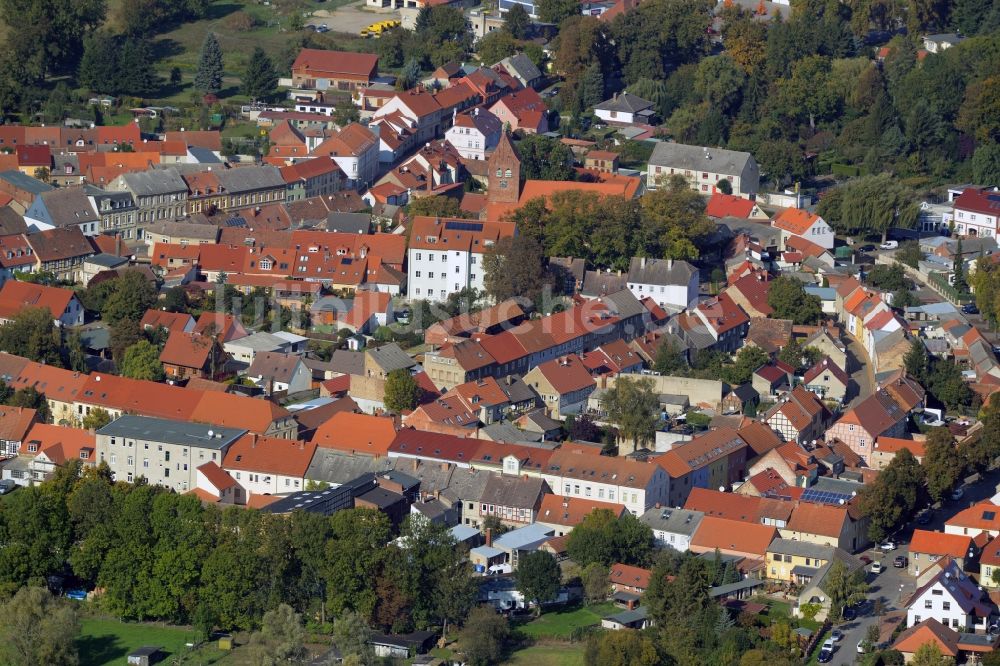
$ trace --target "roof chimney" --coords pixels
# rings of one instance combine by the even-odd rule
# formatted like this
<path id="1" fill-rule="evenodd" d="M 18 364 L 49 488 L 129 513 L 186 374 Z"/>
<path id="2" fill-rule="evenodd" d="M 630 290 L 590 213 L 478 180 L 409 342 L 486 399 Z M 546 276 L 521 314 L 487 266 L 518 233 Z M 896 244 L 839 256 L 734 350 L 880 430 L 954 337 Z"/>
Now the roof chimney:
<path id="1" fill-rule="evenodd" d="M 492 547 L 493 539 L 493 533 L 492 528 L 487 528 L 485 531 L 485 545 L 488 547 Z"/>

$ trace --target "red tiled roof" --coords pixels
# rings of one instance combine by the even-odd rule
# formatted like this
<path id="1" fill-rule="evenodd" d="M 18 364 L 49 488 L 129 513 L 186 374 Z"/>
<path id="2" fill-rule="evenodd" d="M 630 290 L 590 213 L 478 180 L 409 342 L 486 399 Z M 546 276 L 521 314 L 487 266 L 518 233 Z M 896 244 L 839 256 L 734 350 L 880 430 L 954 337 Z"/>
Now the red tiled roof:
<path id="1" fill-rule="evenodd" d="M 805 234 L 812 225 L 821 218 L 816 215 L 802 209 L 790 208 L 786 208 L 777 214 L 772 221 L 772 226 L 799 235 Z"/>
<path id="2" fill-rule="evenodd" d="M 544 494 L 535 520 L 545 523 L 575 527 L 594 511 L 601 510 L 609 510 L 619 518 L 627 512 L 626 506 L 620 504 L 598 501 L 585 498 L 568 496 L 564 497 L 552 494 Z"/>
<path id="3" fill-rule="evenodd" d="M 223 467 L 227 470 L 236 470 L 252 472 L 259 472 L 292 477 L 304 477 L 317 446 L 315 442 L 309 443 L 293 440 L 260 436 L 255 433 L 247 433 L 231 445 L 224 458 Z"/>
<path id="4" fill-rule="evenodd" d="M 320 447 L 374 456 L 386 456 L 390 445 L 396 436 L 396 430 L 392 418 L 345 412 L 338 412 L 329 420 L 319 426 L 311 440 Z"/>
<path id="5" fill-rule="evenodd" d="M 958 535 L 920 529 L 914 529 L 909 548 L 910 553 L 928 554 L 941 556 L 946 555 L 957 558 L 967 558 L 972 545 L 973 537 L 965 535 Z"/>
<path id="6" fill-rule="evenodd" d="M 202 473 L 211 484 L 219 491 L 221 491 L 237 485 L 236 481 L 214 461 L 210 461 L 196 468 L 198 472 Z"/>
<path id="7" fill-rule="evenodd" d="M 300 70 L 312 74 L 316 73 L 330 75 L 336 78 L 357 78 L 367 81 L 377 73 L 378 56 L 373 54 L 303 48 L 299 53 L 291 68 L 293 72 Z"/>
<path id="8" fill-rule="evenodd" d="M 651 570 L 619 563 L 615 563 L 610 567 L 609 578 L 612 585 L 619 585 L 637 588 L 644 590 L 649 587 L 649 582 L 652 575 Z"/>
<path id="9" fill-rule="evenodd" d="M 37 284 L 8 279 L 0 290 L 0 316 L 11 317 L 15 315 L 22 309 L 28 307 L 38 307 L 48 309 L 53 319 L 59 318 L 69 306 L 70 302 L 75 296 L 72 290 L 62 288 L 45 286 Z"/>
<path id="10" fill-rule="evenodd" d="M 728 195 L 721 193 L 714 193 L 710 198 L 706 205 L 705 214 L 710 217 L 721 218 L 727 217 L 748 218 L 753 210 L 754 202 L 748 199 L 733 195 Z"/>

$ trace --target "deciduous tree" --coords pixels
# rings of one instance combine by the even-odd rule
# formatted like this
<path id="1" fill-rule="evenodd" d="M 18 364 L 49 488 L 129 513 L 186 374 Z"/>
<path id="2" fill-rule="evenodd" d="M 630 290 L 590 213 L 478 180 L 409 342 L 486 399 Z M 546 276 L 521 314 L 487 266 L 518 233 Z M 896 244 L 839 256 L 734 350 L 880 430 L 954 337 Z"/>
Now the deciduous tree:
<path id="1" fill-rule="evenodd" d="M 140 339 L 125 350 L 119 373 L 123 376 L 131 378 L 152 381 L 161 381 L 165 375 L 159 358 L 160 350 L 146 339 Z"/>
<path id="2" fill-rule="evenodd" d="M 771 282 L 768 293 L 768 303 L 773 310 L 775 318 L 790 319 L 797 325 L 816 324 L 822 318 L 822 309 L 819 297 L 805 293 L 804 283 L 793 277 L 781 276 Z"/>
<path id="3" fill-rule="evenodd" d="M 536 616 L 541 614 L 543 604 L 556 599 L 559 590 L 560 578 L 559 568 L 554 557 L 548 551 L 538 550 L 521 556 L 517 568 L 514 573 L 514 579 L 518 589 L 524 596 L 525 601 L 536 603 Z"/>
<path id="4" fill-rule="evenodd" d="M 0 625 L 0 653 L 3 657 L 3 662 L 12 666 L 34 666 L 38 664 L 47 664 L 55 666 L 75 666 L 79 661 L 75 641 L 79 632 L 79 620 L 75 609 L 65 601 L 52 596 L 47 590 L 41 587 L 22 587 L 3 607 L 4 620 Z"/>
<path id="5" fill-rule="evenodd" d="M 946 428 L 941 427 L 933 429 L 928 433 L 922 465 L 925 474 L 928 493 L 934 501 L 941 501 L 949 493 L 963 475 L 965 467 L 964 462 L 956 447 L 955 439 Z"/>
<path id="6" fill-rule="evenodd" d="M 607 414 L 607 419 L 618 428 L 620 442 L 627 442 L 636 450 L 652 442 L 654 438 L 659 408 L 659 400 L 655 392 L 652 379 L 648 378 L 633 379 L 619 376 L 613 387 L 605 392 L 601 399 L 601 407 Z"/>
<path id="7" fill-rule="evenodd" d="M 387 409 L 396 412 L 408 411 L 414 409 L 418 404 L 422 391 L 416 381 L 407 369 L 398 369 L 390 372 L 386 379 L 384 403 Z"/>
<path id="8" fill-rule="evenodd" d="M 470 666 L 492 666 L 501 662 L 511 634 L 510 628 L 506 617 L 500 615 L 490 606 L 478 606 L 471 611 L 460 634 L 458 642 L 463 655 Z"/>

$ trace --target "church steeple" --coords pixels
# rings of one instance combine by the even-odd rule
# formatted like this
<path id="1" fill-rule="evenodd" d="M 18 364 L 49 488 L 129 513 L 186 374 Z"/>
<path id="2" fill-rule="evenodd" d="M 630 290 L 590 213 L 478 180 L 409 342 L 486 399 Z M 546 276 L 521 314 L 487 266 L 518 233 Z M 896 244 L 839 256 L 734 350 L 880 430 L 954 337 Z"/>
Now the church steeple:
<path id="1" fill-rule="evenodd" d="M 516 150 L 510 140 L 508 133 L 504 131 L 496 148 L 488 160 L 489 174 L 488 203 L 517 203 L 520 193 L 520 166 L 521 162 Z"/>

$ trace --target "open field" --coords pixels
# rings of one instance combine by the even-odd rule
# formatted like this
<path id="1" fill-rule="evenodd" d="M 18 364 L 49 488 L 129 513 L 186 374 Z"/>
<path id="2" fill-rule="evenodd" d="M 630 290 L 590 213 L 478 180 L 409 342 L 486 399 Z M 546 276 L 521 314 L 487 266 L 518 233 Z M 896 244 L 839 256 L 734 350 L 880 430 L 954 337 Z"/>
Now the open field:
<path id="1" fill-rule="evenodd" d="M 195 651 L 189 650 L 185 644 L 196 640 L 194 630 L 161 625 L 118 622 L 112 619 L 84 618 L 81 633 L 77 640 L 80 656 L 80 663 L 85 666 L 118 666 L 125 663 L 126 655 L 140 646 L 158 646 L 168 655 L 162 663 L 173 663 L 173 659 L 184 656 L 184 663 L 204 665 L 222 663 L 228 655 L 210 643 Z"/>
<path id="2" fill-rule="evenodd" d="M 602 617 L 615 612 L 616 608 L 611 602 L 583 607 L 578 607 L 545 613 L 540 617 L 518 627 L 521 632 L 533 638 L 569 638 L 576 629 L 592 626 L 599 625 Z"/>
<path id="3" fill-rule="evenodd" d="M 505 663 L 520 666 L 584 666 L 584 643 L 548 643 L 546 644 L 536 645 L 514 652 Z"/>

